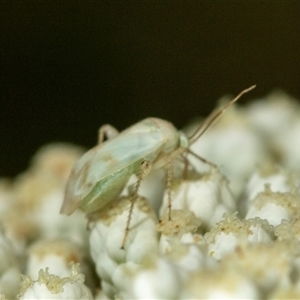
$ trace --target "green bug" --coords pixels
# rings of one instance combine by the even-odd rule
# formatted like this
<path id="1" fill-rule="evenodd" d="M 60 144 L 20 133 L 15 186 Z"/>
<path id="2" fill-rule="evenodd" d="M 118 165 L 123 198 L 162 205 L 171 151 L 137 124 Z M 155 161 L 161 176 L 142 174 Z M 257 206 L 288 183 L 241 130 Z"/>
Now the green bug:
<path id="1" fill-rule="evenodd" d="M 180 155 L 189 150 L 190 145 L 198 139 L 225 111 L 230 106 L 244 94 L 256 87 L 252 86 L 244 90 L 219 111 L 210 115 L 199 129 L 190 137 L 175 128 L 171 123 L 161 119 L 155 118 L 147 118 L 133 125 L 116 136 L 116 130 L 107 125 L 100 130 L 100 140 L 102 140 L 104 131 L 109 136 L 113 137 L 91 149 L 82 156 L 74 165 L 68 180 L 66 188 L 64 201 L 60 212 L 69 215 L 73 213 L 78 207 L 87 213 L 91 213 L 100 209 L 120 195 L 131 175 L 136 174 L 138 177 L 138 182 L 132 196 L 132 207 L 142 179 L 152 170 L 164 167 L 170 163 Z M 169 206 L 169 218 L 171 218 L 171 200 Z M 127 224 L 126 231 L 129 231 L 129 224 Z"/>

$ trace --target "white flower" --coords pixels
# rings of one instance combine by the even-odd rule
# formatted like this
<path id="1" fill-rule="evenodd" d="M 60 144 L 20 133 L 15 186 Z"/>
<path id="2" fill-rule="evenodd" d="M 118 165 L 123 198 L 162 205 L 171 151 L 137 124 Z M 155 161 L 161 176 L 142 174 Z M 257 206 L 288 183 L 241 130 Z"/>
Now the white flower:
<path id="1" fill-rule="evenodd" d="M 49 238 L 54 238 L 58 237 L 63 238 L 70 238 L 81 246 L 84 250 L 88 241 L 88 235 L 86 229 L 86 220 L 84 215 L 80 210 L 75 211 L 73 215 L 69 216 L 58 214 L 63 200 L 63 195 L 64 191 L 61 189 L 56 189 L 40 198 L 40 202 L 36 207 L 32 209 L 32 219 L 34 219 L 37 227 L 39 229 L 41 236 Z"/>
<path id="2" fill-rule="evenodd" d="M 272 92 L 265 98 L 250 102 L 247 108 L 247 116 L 251 122 L 264 137 L 270 140 L 269 144 L 273 144 L 272 140 L 276 139 L 278 136 L 286 134 L 289 129 L 292 120 L 296 118 L 299 110 L 298 107 L 298 103 L 291 97 L 285 93 L 281 91 L 277 90 Z"/>
<path id="3" fill-rule="evenodd" d="M 254 282 L 263 294 L 269 293 L 271 291 L 276 287 L 287 287 L 291 285 L 293 280 L 292 276 L 295 268 L 294 263 L 295 258 L 299 255 L 299 245 L 292 243 L 288 243 L 275 241 L 271 243 L 250 243 L 238 246 L 234 252 L 223 257 L 222 264 L 232 269 L 238 269 Z"/>
<path id="4" fill-rule="evenodd" d="M 254 101 L 248 106 L 247 111 L 250 120 L 267 142 L 270 154 L 274 158 L 280 163 L 292 170 L 299 171 L 299 161 L 300 163 L 298 146 L 300 127 L 300 112 L 298 102 L 288 95 L 281 91 L 274 91 L 264 99 L 260 99 L 260 101 Z"/>
<path id="5" fill-rule="evenodd" d="M 273 192 L 297 192 L 299 189 L 299 180 L 297 175 L 291 172 L 286 170 L 275 164 L 271 161 L 266 161 L 253 173 L 249 179 L 244 190 L 243 195 L 239 204 L 242 214 L 245 214 L 251 204 L 251 201 L 256 197 L 258 193 L 265 191 L 265 185 L 268 184 L 271 188 Z"/>
<path id="6" fill-rule="evenodd" d="M 222 258 L 226 254 L 234 252 L 237 246 L 248 242 L 257 243 L 262 243 L 271 242 L 273 235 L 272 228 L 267 221 L 258 218 L 246 220 L 237 219 L 236 212 L 229 216 L 224 213 L 224 220 L 221 221 L 213 228 L 208 232 L 204 236 L 208 244 L 209 255 L 218 260 Z"/>
<path id="7" fill-rule="evenodd" d="M 38 278 L 35 282 L 28 276 L 23 276 L 23 280 L 22 287 L 20 293 L 18 297 L 20 300 L 37 299 L 80 299 L 84 300 L 93 299 L 92 295 L 88 288 L 84 284 L 84 276 L 78 272 L 77 265 L 73 265 L 73 268 L 70 277 L 60 277 L 49 273 L 48 268 L 45 270 L 40 270 Z"/>
<path id="8" fill-rule="evenodd" d="M 282 164 L 287 167 L 291 170 L 299 172 L 300 168 L 299 166 L 300 162 L 299 150 L 300 144 L 299 140 L 300 130 L 300 112 L 298 112 L 298 114 L 297 119 L 293 120 L 293 121 L 287 132 L 286 131 L 284 135 L 278 137 L 278 143 L 281 147 L 281 156 Z"/>
<path id="9" fill-rule="evenodd" d="M 157 259 L 149 260 L 146 266 L 142 266 L 134 277 L 132 281 L 131 291 L 129 293 L 131 299 L 177 299 L 179 294 L 181 293 L 181 288 L 183 281 L 180 268 L 172 263 L 167 259 L 162 257 Z"/>
<path id="10" fill-rule="evenodd" d="M 207 244 L 202 235 L 196 232 L 201 223 L 190 210 L 171 210 L 171 220 L 169 220 L 168 212 L 159 222 L 158 229 L 161 233 L 160 242 L 160 257 L 165 257 L 176 267 L 176 271 L 180 276 L 183 283 L 189 278 L 189 274 L 205 268 L 210 268 L 215 265 L 215 261 L 207 255 Z"/>
<path id="11" fill-rule="evenodd" d="M 37 153 L 34 156 L 31 162 L 31 171 L 42 174 L 48 174 L 48 176 L 56 178 L 57 182 L 62 184 L 64 186 L 71 170 L 72 166 L 75 162 L 84 152 L 81 147 L 65 143 L 51 143 L 53 144 L 48 144 L 39 149 Z"/>
<path id="12" fill-rule="evenodd" d="M 246 217 L 248 219 L 257 217 L 268 220 L 269 224 L 276 226 L 280 224 L 283 219 L 287 220 L 291 220 L 299 215 L 300 205 L 300 199 L 297 195 L 290 193 L 273 192 L 267 183 L 265 186 L 265 190 L 257 195 L 251 203 L 248 211 Z"/>
<path id="13" fill-rule="evenodd" d="M 90 245 L 92 258 L 96 265 L 96 270 L 98 274 L 102 279 L 101 283 L 102 289 L 107 296 L 112 297 L 121 292 L 117 287 L 122 287 L 125 278 L 114 277 L 117 268 L 123 264 L 131 263 L 130 268 L 141 263 L 147 257 L 158 253 L 158 238 L 156 228 L 157 220 L 154 213 L 146 199 L 141 197 L 137 198 L 130 221 L 130 227 L 124 249 L 121 249 L 122 244 L 128 219 L 129 207 L 131 203 L 130 197 L 118 199 L 106 206 L 101 210 L 90 215 Z"/>
<path id="14" fill-rule="evenodd" d="M 274 230 L 275 234 L 281 242 L 282 241 L 289 241 L 296 240 L 300 241 L 300 220 L 298 216 L 296 219 L 292 219 L 291 221 L 283 220 L 282 221 L 279 225 L 276 226 Z"/>
<path id="15" fill-rule="evenodd" d="M 76 159 L 78 159 L 81 152 L 78 147 L 60 144 L 55 144 L 46 146 L 39 151 L 34 158 L 31 166 L 27 171 L 17 177 L 13 184 L 13 203 L 3 217 L 5 226 L 9 236 L 13 243 L 15 248 L 20 255 L 24 254 L 27 242 L 36 238 L 40 235 L 49 237 L 70 236 L 75 240 L 83 245 L 87 244 L 86 222 L 82 213 L 78 212 L 70 218 L 59 214 L 60 207 L 63 200 L 64 188 L 67 175 L 70 171 L 72 165 Z"/>
<path id="16" fill-rule="evenodd" d="M 172 200 L 171 204 L 173 210 L 190 210 L 203 224 L 204 228 L 210 228 L 215 225 L 215 223 L 221 220 L 223 214 L 233 212 L 236 208 L 235 200 L 233 197 L 228 185 L 227 179 L 213 167 L 209 173 L 201 174 L 190 174 L 188 179 L 181 179 L 175 182 L 172 187 Z M 162 215 L 166 214 L 168 209 L 168 194 L 166 191 L 163 201 L 162 207 L 160 213 Z"/>
<path id="17" fill-rule="evenodd" d="M 37 279 L 39 270 L 48 268 L 49 273 L 57 276 L 64 277 L 68 276 L 70 273 L 71 267 L 70 263 L 82 263 L 82 255 L 79 248 L 74 244 L 67 240 L 59 239 L 45 239 L 43 240 L 38 240 L 35 244 L 31 245 L 28 251 L 28 257 L 27 262 L 26 275 L 30 276 L 33 280 Z"/>

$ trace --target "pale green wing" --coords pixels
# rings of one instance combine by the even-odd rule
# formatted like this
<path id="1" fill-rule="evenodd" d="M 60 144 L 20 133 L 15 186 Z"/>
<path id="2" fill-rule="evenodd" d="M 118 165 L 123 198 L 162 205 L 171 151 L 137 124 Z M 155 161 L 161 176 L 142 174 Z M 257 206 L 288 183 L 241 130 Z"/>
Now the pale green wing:
<path id="1" fill-rule="evenodd" d="M 150 119 L 147 119 L 134 125 L 123 132 L 115 138 L 104 143 L 90 150 L 75 164 L 71 173 L 67 184 L 64 203 L 61 212 L 66 213 L 75 209 L 67 209 L 68 206 L 77 207 L 80 201 L 89 194 L 96 184 L 102 180 L 118 172 L 123 169 L 130 168 L 132 174 L 137 172 L 139 168 L 139 162 L 145 159 L 152 161 L 156 158 L 165 142 L 166 138 L 157 126 L 157 124 Z M 124 178 L 125 184 L 129 178 Z"/>

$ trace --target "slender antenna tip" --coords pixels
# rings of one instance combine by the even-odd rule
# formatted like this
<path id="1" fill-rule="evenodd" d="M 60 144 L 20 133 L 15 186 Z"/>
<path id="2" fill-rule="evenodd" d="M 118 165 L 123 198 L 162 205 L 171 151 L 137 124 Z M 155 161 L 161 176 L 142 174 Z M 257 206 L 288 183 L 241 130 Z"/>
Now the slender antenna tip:
<path id="1" fill-rule="evenodd" d="M 256 83 L 255 85 L 253 85 L 245 90 L 245 92 L 246 92 L 250 91 L 256 87 Z"/>

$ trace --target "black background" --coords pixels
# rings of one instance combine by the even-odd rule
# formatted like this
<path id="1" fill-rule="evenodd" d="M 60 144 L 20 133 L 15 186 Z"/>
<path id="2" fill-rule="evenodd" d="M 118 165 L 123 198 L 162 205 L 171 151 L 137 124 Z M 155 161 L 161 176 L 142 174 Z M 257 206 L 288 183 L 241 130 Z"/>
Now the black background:
<path id="1" fill-rule="evenodd" d="M 275 88 L 281 88 L 300 99 L 299 73 L 300 67 L 300 1 L 113 1 L 10 1 L 0 1 L 0 66 L 1 70 L 0 95 L 0 175 L 13 176 L 27 167 L 30 158 L 41 145 L 54 141 L 66 141 L 90 147 L 96 142 L 97 130 L 101 124 L 111 123 L 121 130 L 145 117 L 154 116 L 169 120 L 179 127 L 196 115 L 206 115 L 212 110 L 220 96 L 227 94 L 236 94 L 252 84 L 257 84 L 256 90 L 245 96 L 239 103 L 246 103 L 250 99 L 262 97 Z"/>

